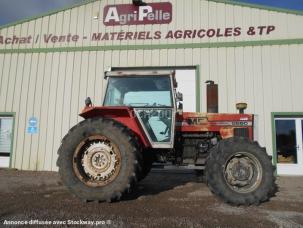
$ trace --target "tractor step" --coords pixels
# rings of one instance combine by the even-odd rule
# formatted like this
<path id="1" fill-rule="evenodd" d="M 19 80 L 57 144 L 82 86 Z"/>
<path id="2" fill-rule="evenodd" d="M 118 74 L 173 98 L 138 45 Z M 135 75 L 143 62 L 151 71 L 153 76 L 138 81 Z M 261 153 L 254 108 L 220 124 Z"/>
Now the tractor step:
<path id="1" fill-rule="evenodd" d="M 205 168 L 205 166 L 200 166 L 189 164 L 191 165 L 178 165 L 168 164 L 154 163 L 152 166 L 153 169 L 157 169 L 172 170 L 204 170 Z"/>

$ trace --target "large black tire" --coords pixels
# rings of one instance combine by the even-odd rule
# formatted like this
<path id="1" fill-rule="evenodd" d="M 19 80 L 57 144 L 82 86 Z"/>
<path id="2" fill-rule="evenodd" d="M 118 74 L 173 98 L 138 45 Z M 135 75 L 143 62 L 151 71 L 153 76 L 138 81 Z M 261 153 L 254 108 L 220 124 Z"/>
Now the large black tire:
<path id="1" fill-rule="evenodd" d="M 138 173 L 138 181 L 140 181 L 144 179 L 149 173 L 152 167 L 152 165 L 155 159 L 154 156 L 153 152 L 148 150 L 143 150 L 142 153 L 142 157 L 141 155 L 139 161 L 140 167 L 140 171 Z"/>
<path id="2" fill-rule="evenodd" d="M 205 178 L 205 174 L 204 170 L 194 170 L 195 174 L 196 177 L 198 182 L 206 183 L 204 182 L 206 182 Z"/>
<path id="3" fill-rule="evenodd" d="M 139 168 L 138 161 L 137 161 L 139 149 L 135 139 L 130 131 L 124 126 L 112 120 L 97 118 L 87 119 L 74 126 L 63 139 L 60 147 L 58 151 L 59 158 L 58 156 L 57 164 L 62 181 L 68 188 L 73 193 L 80 198 L 86 201 L 106 201 L 110 202 L 114 200 L 119 200 L 124 193 L 129 192 L 137 180 L 137 175 Z M 78 167 L 75 162 L 74 154 L 81 142 L 86 142 L 88 137 L 96 137 L 99 136 L 105 137 L 108 139 L 114 144 L 121 155 L 119 170 L 112 181 L 102 186 L 88 186 L 76 173 L 74 167 Z M 82 170 L 80 173 L 84 173 Z"/>
<path id="4" fill-rule="evenodd" d="M 213 193 L 221 198 L 227 203 L 234 205 L 249 205 L 253 204 L 257 205 L 262 202 L 269 200 L 270 197 L 274 195 L 276 191 L 275 176 L 275 168 L 272 164 L 271 157 L 267 155 L 265 148 L 261 148 L 257 142 L 253 142 L 246 138 L 238 137 L 234 137 L 220 141 L 216 146 L 211 149 L 209 157 L 208 157 L 205 170 L 207 183 L 210 189 Z M 241 153 L 245 157 L 241 158 Z"/>

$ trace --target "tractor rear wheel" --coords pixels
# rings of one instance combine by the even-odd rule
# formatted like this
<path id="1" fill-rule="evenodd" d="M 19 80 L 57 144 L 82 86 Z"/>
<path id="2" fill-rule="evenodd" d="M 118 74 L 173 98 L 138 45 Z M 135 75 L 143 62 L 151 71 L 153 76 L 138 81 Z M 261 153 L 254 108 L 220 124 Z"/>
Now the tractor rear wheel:
<path id="1" fill-rule="evenodd" d="M 80 198 L 87 201 L 106 201 L 119 200 L 124 193 L 130 191 L 136 180 L 136 175 L 139 169 L 137 159 L 137 154 L 139 149 L 134 137 L 130 137 L 131 133 L 128 129 L 115 121 L 99 118 L 87 119 L 74 126 L 63 139 L 60 147 L 58 151 L 59 156 L 57 162 L 59 169 L 59 173 L 63 182 L 69 189 L 73 193 Z"/>
<path id="2" fill-rule="evenodd" d="M 258 204 L 267 200 L 274 195 L 276 189 L 274 171 L 275 171 L 270 158 L 267 154 L 265 148 L 261 148 L 257 142 L 252 142 L 246 138 L 235 137 L 220 141 L 215 147 L 211 149 L 207 162 L 205 170 L 206 174 L 206 181 L 212 192 L 222 198 L 226 202 L 235 205 L 245 205 Z"/>
<path id="3" fill-rule="evenodd" d="M 143 150 L 142 153 L 141 159 L 139 159 L 140 166 L 141 168 L 138 174 L 138 181 L 140 181 L 144 179 L 149 173 L 152 167 L 152 165 L 155 159 L 152 151 L 147 150 Z"/>

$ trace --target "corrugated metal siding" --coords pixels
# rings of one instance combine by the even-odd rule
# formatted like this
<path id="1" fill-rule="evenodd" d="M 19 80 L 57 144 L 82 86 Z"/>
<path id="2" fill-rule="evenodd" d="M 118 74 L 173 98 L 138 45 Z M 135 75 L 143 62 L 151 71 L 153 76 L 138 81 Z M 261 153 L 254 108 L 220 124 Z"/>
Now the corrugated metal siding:
<path id="1" fill-rule="evenodd" d="M 16 112 L 15 136 L 13 150 L 13 166 L 19 169 L 42 170 L 57 170 L 56 164 L 57 152 L 61 139 L 67 132 L 69 128 L 81 120 L 78 114 L 84 103 L 85 97 L 91 96 L 95 104 L 101 104 L 106 83 L 103 78 L 103 73 L 108 67 L 145 66 L 171 66 L 200 65 L 201 105 L 201 111 L 206 111 L 204 81 L 211 79 L 219 83 L 219 112 L 235 112 L 235 103 L 242 101 L 249 103 L 247 112 L 259 114 L 259 142 L 266 146 L 270 154 L 272 150 L 270 112 L 277 111 L 302 111 L 301 86 L 303 82 L 303 45 L 275 46 L 224 48 L 141 50 L 74 52 L 0 54 L 0 112 Z M 104 28 L 100 20 L 92 20 L 92 14 L 101 11 L 100 18 L 102 18 L 103 7 L 108 4 L 129 3 L 129 1 L 107 1 L 96 2 L 1 30 L 0 34 L 10 36 L 15 35 L 40 34 L 88 34 L 99 31 L 124 31 L 159 30 L 165 32 L 171 29 L 247 26 L 253 23 L 257 25 L 276 24 L 280 32 L 267 38 L 273 39 L 288 38 L 303 38 L 303 26 L 295 27 L 303 22 L 303 17 L 294 15 L 266 11 L 199 0 L 183 1 L 172 0 L 174 12 L 173 21 L 170 25 L 122 26 Z M 98 45 L 153 44 L 195 42 L 207 42 L 211 40 L 179 40 L 129 41 L 113 41 L 93 43 L 88 40 L 75 44 L 79 46 Z M 28 120 L 32 115 L 38 118 L 39 133 L 31 135 L 26 132 Z M 21 45 L 16 48 L 47 47 L 63 47 L 62 44 L 48 44 L 40 43 L 33 45 Z M 238 41 L 233 37 L 217 38 L 211 41 Z M 245 36 L 244 40 L 257 40 L 262 38 Z M 6 45 L 5 49 L 11 49 L 12 45 Z M 76 45 L 69 42 L 68 46 Z"/>
<path id="2" fill-rule="evenodd" d="M 20 169 L 56 170 L 56 152 L 60 144 L 60 140 L 67 132 L 69 128 L 81 120 L 77 115 L 81 109 L 86 96 L 91 96 L 95 104 L 100 104 L 106 82 L 103 79 L 103 73 L 107 66 L 125 67 L 131 64 L 136 65 L 136 61 L 127 58 L 128 51 L 117 51 L 97 52 L 91 52 L 47 53 L 0 55 L 0 62 L 4 62 L 2 78 L 1 91 L 13 84 L 15 85 L 15 91 L 11 88 L 1 95 L 1 105 L 6 104 L 5 108 L 1 107 L 5 112 L 16 111 L 16 130 L 14 144 L 14 153 L 13 166 Z M 303 82 L 303 66 L 300 61 L 303 57 L 303 45 L 291 45 L 289 46 L 222 48 L 218 49 L 170 50 L 162 50 L 157 52 L 145 50 L 142 66 L 161 66 L 158 61 L 155 65 L 152 59 L 158 59 L 176 54 L 184 57 L 168 63 L 172 66 L 193 65 L 200 65 L 201 81 L 201 111 L 206 111 L 203 83 L 210 78 L 219 83 L 219 112 L 235 112 L 235 103 L 242 101 L 248 102 L 248 113 L 256 113 L 259 117 L 259 140 L 262 145 L 266 145 L 271 153 L 271 125 L 270 112 L 275 111 L 295 112 L 303 109 L 303 102 L 300 95 Z M 39 123 L 39 134 L 30 135 L 26 133 L 27 121 L 32 116 L 37 116 Z M 142 55 L 142 51 L 131 51 L 129 55 L 138 56 Z M 217 53 L 212 55 L 209 59 L 209 53 Z M 166 60 L 162 65 L 168 65 Z"/>

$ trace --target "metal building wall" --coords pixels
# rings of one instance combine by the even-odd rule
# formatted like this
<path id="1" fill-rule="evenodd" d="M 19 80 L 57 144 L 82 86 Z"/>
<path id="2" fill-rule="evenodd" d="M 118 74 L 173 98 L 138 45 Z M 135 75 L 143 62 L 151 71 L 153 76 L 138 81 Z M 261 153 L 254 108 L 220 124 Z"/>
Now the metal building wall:
<path id="1" fill-rule="evenodd" d="M 128 3 L 131 1 L 109 1 L 98 1 L 0 30 L 0 35 L 19 35 L 51 33 L 56 34 L 65 34 L 69 33 L 88 34 L 99 31 L 118 31 L 122 30 L 133 31 L 149 30 L 153 31 L 160 30 L 164 32 L 170 29 L 180 29 L 208 27 L 222 27 L 247 26 L 253 23 L 260 25 L 273 23 L 280 28 L 279 32 L 268 37 L 217 38 L 213 40 L 186 40 L 112 41 L 93 43 L 87 39 L 76 44 L 46 44 L 42 42 L 35 44 L 14 46 L 6 44 L 5 49 L 31 49 L 32 52 L 0 52 L 0 112 L 16 112 L 16 116 L 12 166 L 19 169 L 40 170 L 56 170 L 57 150 L 60 144 L 60 140 L 67 132 L 69 128 L 82 119 L 77 115 L 83 106 L 85 97 L 91 96 L 95 104 L 100 104 L 106 83 L 103 79 L 103 71 L 110 66 L 116 67 L 171 66 L 187 66 L 192 65 L 200 67 L 200 75 L 201 95 L 205 95 L 203 84 L 208 79 L 214 80 L 219 83 L 219 112 L 235 112 L 235 103 L 242 101 L 249 103 L 247 112 L 256 113 L 259 117 L 258 123 L 259 129 L 258 134 L 260 143 L 268 148 L 268 153 L 272 153 L 271 112 L 276 111 L 299 111 L 303 109 L 303 101 L 300 97 L 300 88 L 303 83 L 303 67 L 302 63 L 303 55 L 303 44 L 284 45 L 208 48 L 190 48 L 143 50 L 73 51 L 68 52 L 47 50 L 42 48 L 54 48 L 78 46 L 147 45 L 181 43 L 250 41 L 256 39 L 291 39 L 303 37 L 303 27 L 298 28 L 294 25 L 302 24 L 303 16 L 294 15 L 200 0 L 172 0 L 174 17 L 172 23 L 168 25 L 152 25 L 104 27 L 101 20 L 92 20 L 92 14 L 100 11 L 102 19 L 103 7 L 108 4 Z M 38 134 L 29 135 L 26 131 L 28 119 L 35 115 L 38 119 Z M 201 111 L 206 111 L 205 97 L 201 97 Z"/>

